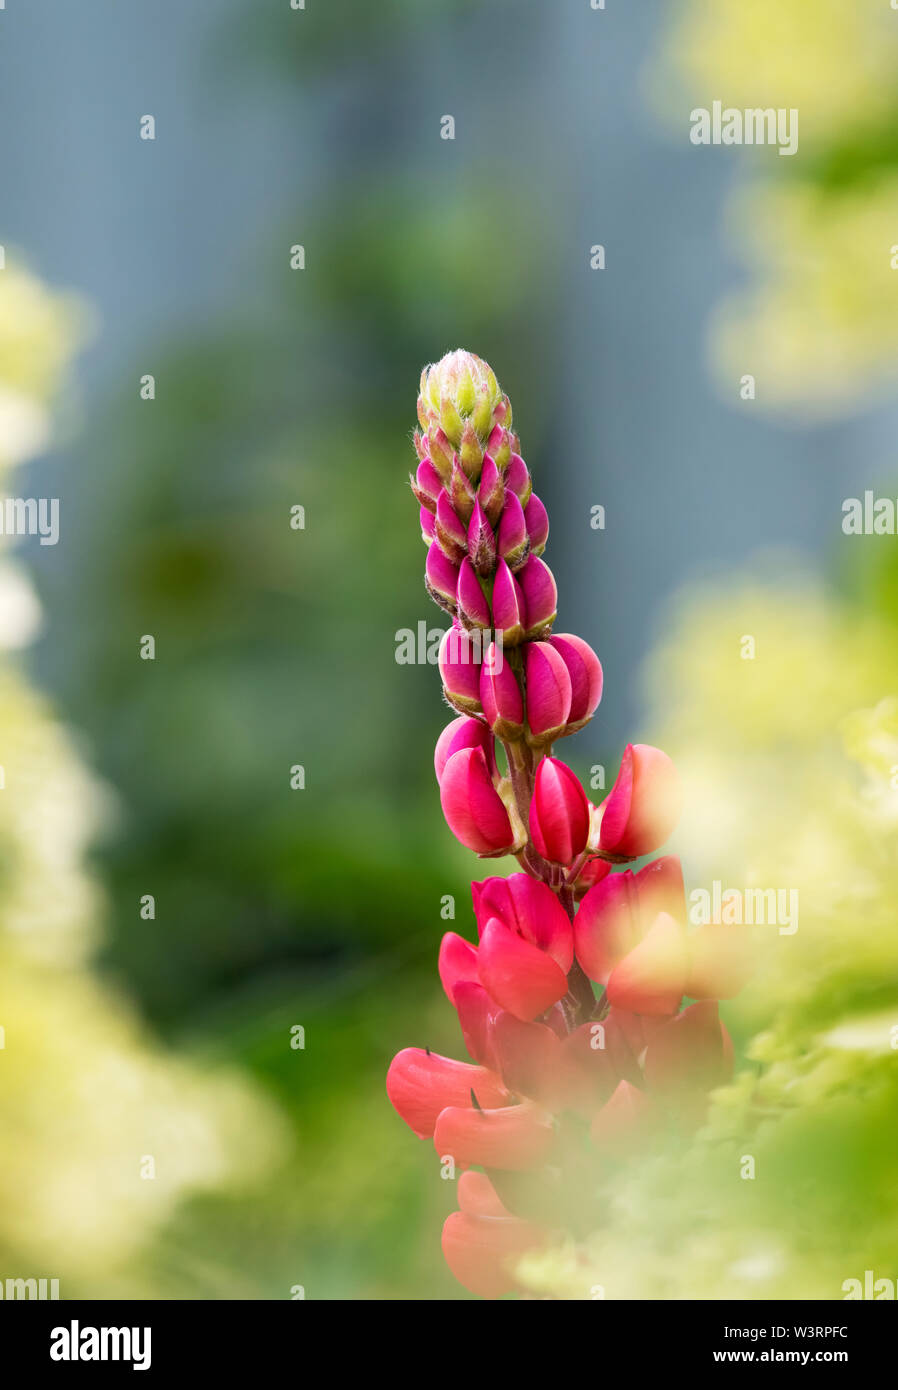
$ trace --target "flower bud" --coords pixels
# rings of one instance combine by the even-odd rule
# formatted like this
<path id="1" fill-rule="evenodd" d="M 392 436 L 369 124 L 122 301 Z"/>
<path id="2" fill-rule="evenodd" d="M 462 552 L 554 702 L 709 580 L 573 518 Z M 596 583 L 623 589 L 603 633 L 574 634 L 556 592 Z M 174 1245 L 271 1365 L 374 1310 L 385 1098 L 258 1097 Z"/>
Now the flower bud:
<path id="1" fill-rule="evenodd" d="M 678 774 L 670 758 L 660 750 L 649 745 L 627 745 L 614 787 L 600 809 L 599 848 L 618 857 L 638 857 L 659 847 L 669 836 L 678 820 L 682 807 L 682 796 Z"/>
<path id="2" fill-rule="evenodd" d="M 493 416 L 493 406 L 488 383 L 484 380 L 477 389 L 474 408 L 471 417 L 472 422 L 480 440 L 486 440 L 490 433 Z"/>
<path id="3" fill-rule="evenodd" d="M 445 433 L 437 424 L 429 429 L 427 437 L 429 457 L 438 475 L 444 483 L 448 482 L 451 473 L 454 456 L 454 450 Z"/>
<path id="4" fill-rule="evenodd" d="M 463 714 L 479 713 L 481 709 L 480 699 L 481 648 L 478 641 L 473 641 L 464 630 L 454 626 L 445 632 L 440 644 L 438 662 L 446 700 Z"/>
<path id="5" fill-rule="evenodd" d="M 549 531 L 549 523 L 548 514 L 544 505 L 535 494 L 531 494 L 524 510 L 524 515 L 532 553 L 537 556 L 541 555 L 545 547 Z"/>
<path id="6" fill-rule="evenodd" d="M 505 486 L 508 491 L 515 493 L 524 507 L 528 504 L 532 488 L 531 478 L 524 459 L 518 453 L 511 453 L 505 473 Z"/>
<path id="7" fill-rule="evenodd" d="M 419 513 L 422 532 L 422 538 L 428 546 L 435 540 L 435 518 L 432 512 L 422 505 Z"/>
<path id="8" fill-rule="evenodd" d="M 489 523 L 495 527 L 501 515 L 505 498 L 505 489 L 503 479 L 492 457 L 488 453 L 484 458 L 477 495 Z"/>
<path id="9" fill-rule="evenodd" d="M 511 448 L 508 430 L 502 426 L 497 424 L 492 431 L 487 442 L 487 450 L 494 460 L 500 473 L 505 471 L 511 458 Z"/>
<path id="10" fill-rule="evenodd" d="M 425 587 L 436 603 L 452 615 L 456 612 L 456 600 L 459 572 L 458 568 L 446 556 L 439 544 L 435 540 L 428 549 L 425 571 Z"/>
<path id="11" fill-rule="evenodd" d="M 472 514 L 477 494 L 475 489 L 456 456 L 453 463 L 449 481 L 447 485 L 450 500 L 454 511 L 462 523 L 466 526 Z"/>
<path id="12" fill-rule="evenodd" d="M 492 602 L 492 624 L 497 633 L 501 633 L 504 648 L 518 646 L 523 639 L 526 616 L 526 606 L 523 594 L 518 583 L 504 559 L 499 559 L 493 587 Z"/>
<path id="13" fill-rule="evenodd" d="M 461 843 L 479 855 L 493 857 L 514 851 L 515 837 L 505 804 L 494 787 L 483 751 L 479 748 L 468 748 L 455 753 L 445 765 L 440 786 L 441 805 L 449 828 Z"/>
<path id="14" fill-rule="evenodd" d="M 552 572 L 542 560 L 531 555 L 517 575 L 524 598 L 526 609 L 526 623 L 524 639 L 529 640 L 547 635 L 556 616 L 557 600 L 557 590 Z"/>
<path id="15" fill-rule="evenodd" d="M 467 423 L 471 424 L 473 430 L 481 442 L 485 441 L 494 425 L 505 420 L 508 413 L 494 374 L 488 364 L 474 354 L 461 350 L 456 350 L 445 355 L 438 363 L 430 365 L 422 374 L 418 406 L 418 415 L 423 431 L 437 423 L 455 445 L 460 443 Z"/>
<path id="16" fill-rule="evenodd" d="M 441 491 L 437 504 L 434 528 L 435 537 L 447 558 L 455 565 L 459 565 L 467 553 L 466 534 L 465 528 L 459 520 L 445 491 Z"/>
<path id="17" fill-rule="evenodd" d="M 469 630 L 486 630 L 492 626 L 490 607 L 470 559 L 466 557 L 462 562 L 458 575 L 456 595 L 460 619 Z"/>
<path id="18" fill-rule="evenodd" d="M 526 560 L 530 549 L 530 544 L 525 521 L 524 511 L 518 498 L 512 491 L 507 492 L 498 533 L 498 552 L 506 561 L 513 572 L 519 570 Z"/>
<path id="19" fill-rule="evenodd" d="M 573 734 L 588 723 L 600 703 L 603 686 L 603 674 L 600 662 L 594 651 L 584 640 L 572 634 L 557 634 L 547 639 L 550 646 L 560 655 L 566 666 L 571 680 L 571 705 L 565 734 Z"/>
<path id="20" fill-rule="evenodd" d="M 483 450 L 474 425 L 471 420 L 467 420 L 463 429 L 458 449 L 458 457 L 462 468 L 471 481 L 476 484 L 480 476 L 484 457 Z"/>
<path id="21" fill-rule="evenodd" d="M 502 647 L 493 641 L 487 649 L 480 675 L 480 700 L 488 725 L 495 735 L 502 739 L 519 739 L 523 731 L 524 708 L 520 687 L 515 673 L 509 661 L 505 659 Z"/>
<path id="22" fill-rule="evenodd" d="M 496 778 L 498 774 L 495 758 L 494 738 L 488 727 L 482 720 L 466 716 L 460 716 L 449 723 L 439 736 L 435 749 L 434 764 L 438 783 L 440 782 L 445 764 L 454 753 L 464 748 L 479 747 L 483 750 L 492 776 Z"/>
<path id="23" fill-rule="evenodd" d="M 479 575 L 486 577 L 494 572 L 496 561 L 496 540 L 481 504 L 476 501 L 467 532 L 467 549 L 472 564 Z"/>
<path id="24" fill-rule="evenodd" d="M 464 422 L 452 395 L 444 394 L 440 402 L 439 415 L 440 425 L 451 445 L 457 448 L 461 441 L 464 427 Z"/>
<path id="25" fill-rule="evenodd" d="M 564 865 L 569 864 L 585 849 L 589 826 L 589 804 L 584 790 L 576 776 L 569 767 L 556 758 L 545 757 L 538 763 L 529 817 L 531 838 L 538 853 L 549 862 Z"/>
<path id="26" fill-rule="evenodd" d="M 547 642 L 527 643 L 525 650 L 526 706 L 529 742 L 536 744 L 550 744 L 563 733 L 569 717 L 572 686 L 568 669 L 561 655 Z"/>
<path id="27" fill-rule="evenodd" d="M 416 474 L 410 477 L 410 485 L 415 496 L 420 505 L 427 508 L 430 512 L 435 513 L 438 499 L 442 491 L 442 482 L 430 459 L 425 457 L 419 464 Z"/>

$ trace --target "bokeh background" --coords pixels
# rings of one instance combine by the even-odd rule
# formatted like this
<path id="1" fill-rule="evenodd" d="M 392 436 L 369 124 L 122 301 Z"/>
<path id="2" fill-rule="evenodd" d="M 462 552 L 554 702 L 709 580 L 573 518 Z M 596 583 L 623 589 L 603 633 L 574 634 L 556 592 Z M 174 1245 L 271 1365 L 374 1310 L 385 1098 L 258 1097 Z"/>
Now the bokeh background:
<path id="1" fill-rule="evenodd" d="M 0 1275 L 59 1277 L 64 1297 L 378 1298 L 463 1298 L 438 1256 L 439 1226 L 454 1193 L 387 1104 L 382 1079 L 393 1052 L 409 1043 L 459 1051 L 434 970 L 444 894 L 456 898 L 455 929 L 468 933 L 471 862 L 444 829 L 433 780 L 431 748 L 446 717 L 434 668 L 396 664 L 397 632 L 442 619 L 424 596 L 416 511 L 406 485 L 420 366 L 459 345 L 488 358 L 512 399 L 524 452 L 553 522 L 547 557 L 560 584 L 560 625 L 597 646 L 607 677 L 601 713 L 566 753 L 578 770 L 614 765 L 630 736 L 665 744 L 685 771 L 691 801 L 677 842 L 690 882 L 783 883 L 801 888 L 803 930 L 746 1001 L 729 1011 L 743 1070 L 721 1103 L 710 1143 L 739 1142 L 761 1112 L 776 1180 L 749 1202 L 726 1186 L 710 1202 L 706 1168 L 637 1174 L 593 1256 L 629 1296 L 839 1296 L 839 1283 L 870 1265 L 898 1277 L 898 1199 L 886 1179 L 897 1102 L 885 1026 L 898 1009 L 898 953 L 893 925 L 898 587 L 895 537 L 844 537 L 841 502 L 868 489 L 896 496 L 898 186 L 898 16 L 877 2 L 648 0 L 595 12 L 585 0 L 522 7 L 511 0 L 306 0 L 121 3 L 10 0 L 1 16 L 0 449 L 6 495 L 60 498 L 59 546 L 4 542 L 0 578 L 0 1026 Z M 689 110 L 713 102 L 800 108 L 800 154 L 690 145 Z M 560 1257 L 532 1271 L 535 1290 L 578 1297 L 583 1266 Z M 698 1233 L 680 1196 L 691 1182 L 706 1197 Z M 756 635 L 758 661 L 739 661 L 742 634 Z M 142 115 L 156 117 L 156 141 L 137 138 Z M 145 633 L 156 636 L 155 662 L 137 656 Z M 740 399 L 742 374 L 756 376 L 756 400 Z M 139 398 L 143 374 L 155 375 L 156 400 Z M 606 269 L 590 269 L 593 244 L 605 245 Z M 850 1131 L 857 1147 L 821 1160 Z"/>

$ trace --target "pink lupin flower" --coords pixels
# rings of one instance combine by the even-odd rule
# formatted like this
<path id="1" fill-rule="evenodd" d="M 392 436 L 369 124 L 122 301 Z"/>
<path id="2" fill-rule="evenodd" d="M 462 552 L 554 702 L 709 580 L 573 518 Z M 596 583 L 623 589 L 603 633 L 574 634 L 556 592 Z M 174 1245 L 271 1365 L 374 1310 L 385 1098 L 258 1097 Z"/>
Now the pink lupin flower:
<path id="1" fill-rule="evenodd" d="M 619 856 L 633 858 L 653 851 L 667 839 L 679 818 L 682 805 L 682 795 L 678 775 L 670 758 L 659 749 L 648 745 L 630 745 L 626 748 L 614 787 L 601 808 L 598 842 L 600 850 Z"/>
<path id="2" fill-rule="evenodd" d="M 568 766 L 556 758 L 544 757 L 537 768 L 529 818 L 531 838 L 538 853 L 549 862 L 564 865 L 570 864 L 586 847 L 589 825 L 589 804 L 584 789 L 575 775 Z"/>
<path id="3" fill-rule="evenodd" d="M 439 544 L 435 540 L 428 549 L 425 571 L 425 585 L 430 596 L 443 608 L 452 614 L 456 613 L 459 570 L 446 556 Z"/>
<path id="4" fill-rule="evenodd" d="M 436 539 L 449 560 L 455 565 L 459 565 L 467 553 L 466 531 L 456 514 L 446 492 L 442 491 L 438 499 L 434 525 Z"/>
<path id="5" fill-rule="evenodd" d="M 496 561 L 496 538 L 478 499 L 474 506 L 467 533 L 467 548 L 471 563 L 479 575 L 486 577 L 494 572 Z"/>
<path id="6" fill-rule="evenodd" d="M 506 807 L 494 786 L 483 751 L 479 748 L 467 748 L 455 753 L 445 765 L 440 786 L 441 805 L 449 828 L 461 843 L 483 857 L 494 857 L 511 852 L 515 846 L 515 836 Z"/>
<path id="7" fill-rule="evenodd" d="M 523 593 L 505 560 L 500 558 L 497 566 L 492 595 L 492 620 L 495 631 L 501 634 L 504 648 L 518 646 L 523 639 L 524 627 L 526 619 L 526 606 Z"/>
<path id="8" fill-rule="evenodd" d="M 571 710 L 572 684 L 567 665 L 560 654 L 548 642 L 533 642 L 527 644 L 525 651 L 526 701 L 527 722 L 531 741 L 537 744 L 550 744 L 564 732 Z"/>
<path id="9" fill-rule="evenodd" d="M 471 1093 L 472 1089 L 483 1107 L 502 1107 L 511 1103 L 511 1099 L 499 1076 L 483 1067 L 450 1059 L 421 1048 L 405 1048 L 394 1057 L 387 1074 L 386 1089 L 390 1100 L 399 1115 L 421 1139 L 432 1138 L 438 1116 L 447 1106 L 472 1107 Z"/>
<path id="10" fill-rule="evenodd" d="M 488 454 L 484 457 L 477 496 L 490 524 L 495 527 L 502 513 L 505 497 L 505 487 L 502 476 L 493 458 Z"/>
<path id="11" fill-rule="evenodd" d="M 513 431 L 511 406 L 487 363 L 457 350 L 422 373 L 415 447 L 419 461 L 412 485 L 427 546 L 426 583 L 430 594 L 455 617 L 438 657 L 446 698 L 461 714 L 441 734 L 433 757 L 444 815 L 456 839 L 485 859 L 513 853 L 526 871 L 472 885 L 479 944 L 448 931 L 439 948 L 439 976 L 457 1017 L 470 1063 L 408 1048 L 394 1059 L 386 1084 L 394 1106 L 415 1132 L 466 1169 L 458 1185 L 459 1209 L 445 1221 L 442 1246 L 451 1270 L 466 1287 L 487 1298 L 515 1290 L 515 1261 L 567 1230 L 600 1226 L 604 1208 L 595 1177 L 672 1130 L 694 1130 L 702 1121 L 709 1091 L 728 1076 L 734 1048 L 718 1017 L 717 1000 L 737 992 L 747 975 L 753 945 L 750 930 L 713 923 L 689 933 L 680 861 L 663 856 L 636 873 L 611 868 L 660 846 L 676 822 L 680 798 L 677 776 L 666 754 L 645 745 L 627 745 L 615 785 L 602 805 L 593 808 L 572 769 L 547 753 L 552 739 L 577 732 L 593 715 L 602 696 L 602 666 L 589 644 L 573 634 L 550 635 L 558 600 L 554 578 L 541 558 L 549 524 Z M 497 763 L 496 739 L 504 742 L 507 777 Z M 480 639 L 486 631 L 493 640 L 481 664 Z M 581 1137 L 589 1129 L 596 1168 Z M 490 1167 L 496 1181 L 469 1168 Z M 605 987 L 598 1001 L 591 980 Z"/>
<path id="12" fill-rule="evenodd" d="M 516 675 L 501 646 L 493 641 L 487 649 L 480 674 L 480 700 L 487 723 L 494 734 L 501 739 L 518 739 L 523 731 L 524 712 L 523 699 Z"/>
<path id="13" fill-rule="evenodd" d="M 529 471 L 523 458 L 518 453 L 512 453 L 505 472 L 505 484 L 507 491 L 516 494 L 523 508 L 528 504 L 532 489 L 532 483 Z"/>
<path id="14" fill-rule="evenodd" d="M 463 561 L 458 572 L 456 599 L 460 619 L 469 630 L 488 630 L 492 624 L 490 605 L 486 597 L 470 558 L 466 557 Z"/>
<path id="15" fill-rule="evenodd" d="M 415 475 L 410 477 L 410 483 L 413 493 L 420 504 L 431 512 L 435 512 L 438 499 L 442 491 L 442 481 L 430 458 L 425 456 L 420 462 Z"/>
<path id="16" fill-rule="evenodd" d="M 557 600 L 557 589 L 551 570 L 540 558 L 531 555 L 517 575 L 525 601 L 526 617 L 525 640 L 532 640 L 547 635 L 556 616 Z"/>
<path id="17" fill-rule="evenodd" d="M 460 716 L 448 724 L 439 737 L 435 748 L 434 763 L 437 781 L 440 782 L 445 764 L 454 753 L 468 747 L 480 747 L 484 751 L 491 774 L 494 778 L 498 776 L 495 758 L 495 740 L 487 725 L 480 719 L 464 716 Z"/>
<path id="18" fill-rule="evenodd" d="M 546 640 L 565 662 L 571 681 L 571 702 L 565 734 L 569 735 L 578 731 L 588 723 L 600 703 L 603 687 L 603 672 L 598 658 L 592 648 L 582 639 L 572 634 L 554 634 Z"/>
<path id="19" fill-rule="evenodd" d="M 549 519 L 545 506 L 535 494 L 531 494 L 524 509 L 524 515 L 532 553 L 539 557 L 545 548 L 549 532 Z"/>
<path id="20" fill-rule="evenodd" d="M 498 552 L 506 561 L 513 572 L 519 570 L 526 560 L 530 549 L 530 544 L 525 521 L 524 511 L 518 498 L 513 491 L 509 491 L 506 495 L 505 504 L 499 525 L 498 536 Z"/>

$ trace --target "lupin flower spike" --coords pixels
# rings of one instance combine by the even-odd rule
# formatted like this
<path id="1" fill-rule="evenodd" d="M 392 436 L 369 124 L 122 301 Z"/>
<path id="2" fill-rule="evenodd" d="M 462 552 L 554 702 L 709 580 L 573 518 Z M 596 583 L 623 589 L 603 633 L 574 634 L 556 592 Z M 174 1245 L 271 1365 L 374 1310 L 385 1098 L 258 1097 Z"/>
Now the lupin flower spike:
<path id="1" fill-rule="evenodd" d="M 488 364 L 473 354 L 457 350 L 423 371 L 418 400 L 417 469 L 411 480 L 427 551 L 424 584 L 453 621 L 440 646 L 439 665 L 446 701 L 458 712 L 437 740 L 434 763 L 445 821 L 462 846 L 485 858 L 515 855 L 521 872 L 472 884 L 479 944 L 449 931 L 439 949 L 439 974 L 471 1060 L 463 1063 L 415 1047 L 402 1050 L 390 1066 L 386 1090 L 400 1117 L 459 1167 L 458 1204 L 443 1227 L 442 1249 L 451 1271 L 470 1291 L 489 1299 L 516 1290 L 519 1258 L 558 1239 L 561 1230 L 601 1225 L 603 1176 L 674 1131 L 689 1133 L 701 1124 L 707 1093 L 728 1077 L 733 1048 L 718 1016 L 717 1001 L 740 989 L 751 967 L 751 936 L 713 922 L 689 933 L 680 861 L 667 855 L 635 871 L 617 867 L 660 847 L 676 825 L 681 797 L 675 769 L 666 754 L 647 745 L 627 745 L 615 785 L 600 807 L 592 807 L 575 772 L 551 753 L 553 740 L 576 733 L 593 717 L 602 697 L 603 673 L 596 652 L 578 635 L 552 633 L 558 600 L 554 577 L 542 557 L 550 527 L 513 430 L 511 405 Z M 580 1139 L 588 1133 L 596 1161 L 591 1169 Z"/>

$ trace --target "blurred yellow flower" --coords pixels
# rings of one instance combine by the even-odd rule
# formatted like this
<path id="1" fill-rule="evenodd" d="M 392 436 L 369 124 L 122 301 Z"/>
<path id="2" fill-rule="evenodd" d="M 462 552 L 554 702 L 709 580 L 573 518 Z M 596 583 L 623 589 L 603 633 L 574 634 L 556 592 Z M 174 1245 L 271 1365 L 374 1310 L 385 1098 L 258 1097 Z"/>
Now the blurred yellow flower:
<path id="1" fill-rule="evenodd" d="M 675 98 L 691 106 L 709 105 L 712 98 L 738 108 L 799 108 L 802 148 L 843 139 L 849 126 L 873 124 L 889 115 L 894 107 L 894 76 L 898 59 L 898 26 L 887 4 L 848 3 L 842 0 L 710 0 L 689 0 L 676 4 L 660 61 L 653 73 L 653 87 L 664 89 L 666 114 L 671 115 Z"/>
<path id="2" fill-rule="evenodd" d="M 194 1192 L 226 1189 L 257 1177 L 280 1153 L 283 1131 L 278 1115 L 253 1084 L 235 1072 L 193 1064 L 159 1048 L 124 1000 L 94 976 L 89 958 L 101 935 L 102 893 L 85 863 L 89 844 L 112 804 L 111 795 L 87 772 L 45 700 L 34 693 L 10 653 L 26 644 L 40 623 L 39 604 L 22 571 L 7 562 L 0 566 L 0 1139 L 0 1277 L 58 1278 L 61 1297 L 147 1296 L 155 1292 L 142 1255 L 182 1200 Z M 28 272 L 11 266 L 0 272 L 0 465 L 11 466 L 44 446 L 49 436 L 50 409 L 83 330 L 84 315 L 70 298 L 51 294 Z"/>
<path id="3" fill-rule="evenodd" d="M 718 376 L 731 382 L 747 371 L 756 376 L 759 401 L 771 407 L 794 407 L 807 416 L 819 417 L 839 413 L 893 389 L 898 378 L 898 268 L 895 209 L 898 204 L 898 169 L 836 192 L 811 183 L 788 182 L 757 185 L 736 197 L 728 215 L 734 237 L 759 272 L 755 287 L 724 299 L 712 321 L 710 335 L 711 365 Z"/>
<path id="4" fill-rule="evenodd" d="M 89 315 L 85 306 L 75 296 L 50 292 L 43 283 L 18 263 L 10 262 L 0 273 L 0 466 L 18 463 L 44 449 L 49 437 L 49 408 L 64 382 L 69 361 L 88 333 Z"/>

